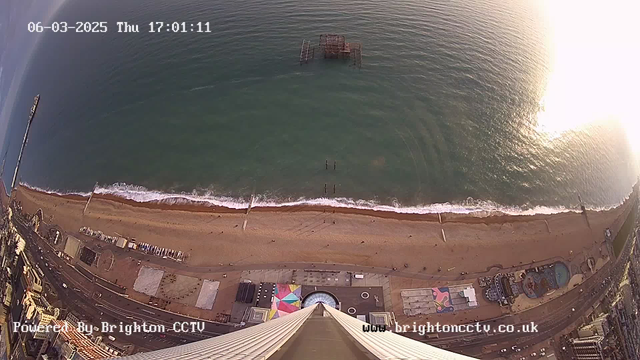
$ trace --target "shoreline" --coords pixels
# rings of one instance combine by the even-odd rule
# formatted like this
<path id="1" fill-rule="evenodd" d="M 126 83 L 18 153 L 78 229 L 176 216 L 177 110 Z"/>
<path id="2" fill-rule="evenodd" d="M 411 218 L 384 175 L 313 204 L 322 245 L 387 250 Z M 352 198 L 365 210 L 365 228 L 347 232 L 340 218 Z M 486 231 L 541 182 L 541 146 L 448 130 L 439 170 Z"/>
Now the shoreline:
<path id="1" fill-rule="evenodd" d="M 580 209 L 573 210 L 569 209 L 555 213 L 519 214 L 510 214 L 497 210 L 479 210 L 466 213 L 446 212 L 420 213 L 402 212 L 341 206 L 300 204 L 298 205 L 267 206 L 259 205 L 251 207 L 251 212 L 266 213 L 291 213 L 308 212 L 367 216 L 376 218 L 409 221 L 452 223 L 481 224 L 495 224 L 540 221 L 544 221 L 565 214 L 581 214 Z M 198 213 L 231 214 L 247 214 L 247 207 L 235 208 L 217 205 L 204 201 L 191 200 L 186 197 L 176 196 L 167 197 L 161 200 L 153 200 L 142 202 L 107 193 L 97 192 L 93 194 L 92 201 L 99 199 L 145 209 L 156 210 L 171 210 Z M 26 184 L 20 184 L 19 192 L 24 191 L 68 200 L 87 201 L 90 195 L 76 194 L 62 194 L 32 187 Z M 600 210 L 586 210 L 586 216 L 614 210 L 624 206 L 634 194 L 638 194 L 638 183 L 625 198 L 622 203 L 612 208 Z"/>
<path id="2" fill-rule="evenodd" d="M 447 221 L 440 224 L 436 214 L 418 214 L 386 213 L 356 209 L 336 209 L 317 207 L 253 208 L 248 215 L 246 209 L 234 209 L 188 204 L 141 203 L 104 194 L 94 195 L 87 209 L 87 196 L 44 193 L 21 186 L 15 196 L 28 214 L 43 209 L 45 221 L 72 235 L 84 226 L 99 230 L 110 235 L 121 234 L 156 246 L 174 249 L 189 254 L 188 267 L 214 267 L 222 264 L 249 265 L 296 262 L 349 264 L 390 269 L 397 268 L 410 273 L 439 274 L 442 269 L 455 269 L 455 274 L 483 272 L 492 267 L 505 268 L 541 261 L 552 257 L 571 258 L 601 257 L 604 250 L 604 232 L 607 227 L 615 234 L 622 225 L 631 207 L 629 199 L 622 206 L 606 211 L 581 213 L 569 212 L 551 215 L 535 215 L 478 217 L 458 214 L 446 214 Z M 442 236 L 443 229 L 446 233 L 446 241 Z"/>

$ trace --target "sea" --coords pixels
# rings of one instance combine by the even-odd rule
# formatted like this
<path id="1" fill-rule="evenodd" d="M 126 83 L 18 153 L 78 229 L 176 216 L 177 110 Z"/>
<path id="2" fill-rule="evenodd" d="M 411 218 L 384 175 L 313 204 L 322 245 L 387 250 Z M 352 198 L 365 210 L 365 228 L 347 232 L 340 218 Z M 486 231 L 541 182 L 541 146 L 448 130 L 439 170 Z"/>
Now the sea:
<path id="1" fill-rule="evenodd" d="M 316 204 L 421 213 L 490 210 L 527 214 L 569 211 L 579 207 L 580 198 L 589 209 L 614 207 L 629 195 L 638 175 L 637 151 L 633 150 L 629 124 L 638 121 L 635 111 L 624 112 L 625 118 L 617 118 L 626 90 L 597 73 L 613 69 L 605 61 L 586 66 L 591 60 L 563 38 L 552 2 L 527 0 L 309 1 L 277 0 L 148 0 L 91 2 L 66 0 L 49 23 L 106 22 L 107 32 L 89 33 L 42 31 L 28 64 L 14 104 L 5 140 L 6 162 L 3 181 L 10 183 L 34 95 L 42 95 L 18 177 L 24 185 L 56 193 L 108 193 L 143 202 L 179 197 L 233 207 L 245 207 L 253 196 L 255 205 Z M 300 46 L 305 38 L 317 47 L 320 34 L 339 34 L 363 46 L 361 69 L 346 60 L 324 59 L 317 48 L 313 62 L 299 64 Z M 138 26 L 139 32 L 118 32 L 118 21 Z M 150 23 L 164 23 L 161 32 L 150 32 Z M 561 75 L 575 72 L 575 80 Z"/>

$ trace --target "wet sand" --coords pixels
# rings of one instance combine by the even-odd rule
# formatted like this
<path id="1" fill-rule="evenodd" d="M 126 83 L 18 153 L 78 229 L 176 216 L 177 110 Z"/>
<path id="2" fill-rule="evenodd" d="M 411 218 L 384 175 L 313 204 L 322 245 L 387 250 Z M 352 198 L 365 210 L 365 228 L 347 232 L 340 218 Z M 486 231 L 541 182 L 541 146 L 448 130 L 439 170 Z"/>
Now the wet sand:
<path id="1" fill-rule="evenodd" d="M 16 195 L 26 211 L 32 213 L 42 207 L 47 222 L 57 224 L 69 233 L 77 232 L 80 227 L 87 226 L 110 235 L 119 234 L 156 245 L 190 253 L 189 266 L 216 266 L 220 264 L 252 264 L 286 262 L 320 262 L 354 264 L 389 268 L 396 267 L 405 272 L 437 273 L 438 267 L 444 270 L 455 267 L 455 271 L 482 272 L 495 265 L 507 267 L 558 257 L 569 257 L 570 250 L 576 256 L 602 244 L 605 228 L 610 227 L 615 234 L 623 223 L 630 201 L 610 211 L 587 212 L 588 222 L 584 214 L 571 212 L 551 215 L 518 216 L 498 215 L 481 217 L 477 215 L 443 214 L 441 225 L 436 214 L 402 214 L 369 210 L 301 206 L 282 208 L 253 208 L 248 216 L 246 210 L 188 204 L 140 203 L 106 195 L 95 195 L 83 216 L 87 198 L 81 196 L 48 194 L 21 187 Z M 441 229 L 445 229 L 447 242 L 442 240 Z M 245 218 L 248 226 L 242 230 Z"/>

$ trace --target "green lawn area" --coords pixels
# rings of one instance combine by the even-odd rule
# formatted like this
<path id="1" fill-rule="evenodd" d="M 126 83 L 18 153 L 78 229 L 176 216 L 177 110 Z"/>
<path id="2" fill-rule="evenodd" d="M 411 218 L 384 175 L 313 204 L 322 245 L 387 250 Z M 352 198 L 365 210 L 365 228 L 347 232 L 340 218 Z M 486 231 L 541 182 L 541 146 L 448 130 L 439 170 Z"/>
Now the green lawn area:
<path id="1" fill-rule="evenodd" d="M 630 234 L 634 227 L 634 221 L 636 216 L 637 210 L 637 206 L 634 204 L 632 207 L 632 209 L 620 230 L 616 235 L 613 241 L 613 245 L 615 256 L 617 257 L 623 249 L 629 234 Z"/>

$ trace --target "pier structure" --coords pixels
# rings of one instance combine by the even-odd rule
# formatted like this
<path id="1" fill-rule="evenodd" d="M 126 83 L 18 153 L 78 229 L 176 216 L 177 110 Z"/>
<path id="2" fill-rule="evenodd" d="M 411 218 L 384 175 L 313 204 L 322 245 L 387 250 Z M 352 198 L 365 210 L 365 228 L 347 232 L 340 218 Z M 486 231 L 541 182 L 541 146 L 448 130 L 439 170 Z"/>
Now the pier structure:
<path id="1" fill-rule="evenodd" d="M 315 48 L 310 45 L 310 41 L 308 40 L 303 40 L 301 47 L 300 58 L 300 62 L 301 66 L 304 63 L 308 63 L 310 59 L 313 61 Z"/>
<path id="2" fill-rule="evenodd" d="M 345 36 L 336 34 L 323 34 L 319 36 L 318 51 L 323 54 L 324 59 L 343 59 L 350 60 L 352 66 L 359 68 L 361 68 L 362 62 L 362 43 L 346 42 Z M 309 40 L 303 40 L 300 53 L 300 64 L 306 64 L 315 57 L 315 48 L 312 47 Z"/>
<path id="3" fill-rule="evenodd" d="M 39 103 L 40 96 L 39 94 L 34 97 L 33 105 L 30 110 L 30 112 L 23 141 L 21 147 L 18 158 L 14 174 L 11 185 L 11 195 L 15 187 L 18 179 L 18 175 L 21 162 L 24 150 L 27 143 L 29 133 L 31 125 L 33 120 Z"/>

